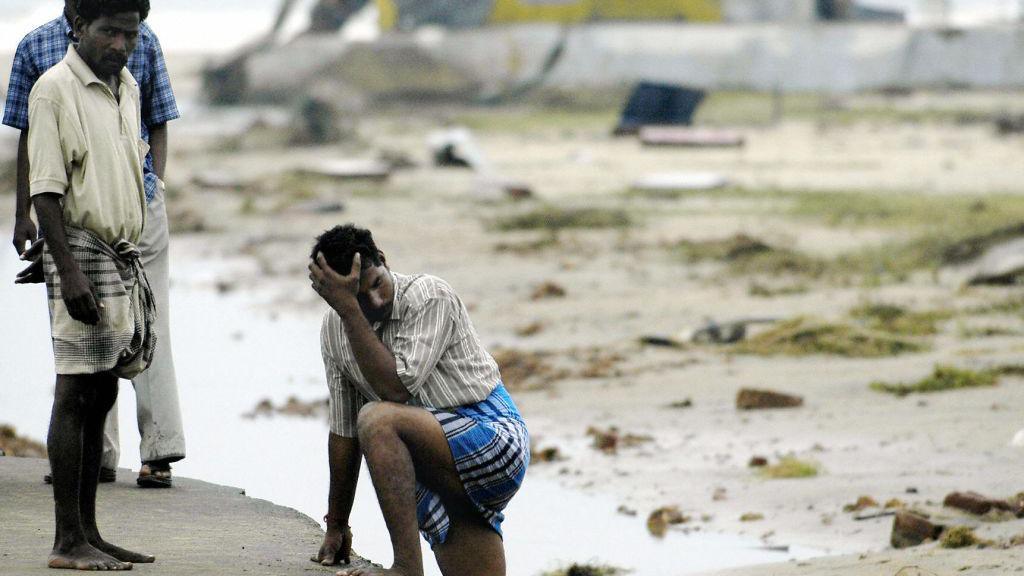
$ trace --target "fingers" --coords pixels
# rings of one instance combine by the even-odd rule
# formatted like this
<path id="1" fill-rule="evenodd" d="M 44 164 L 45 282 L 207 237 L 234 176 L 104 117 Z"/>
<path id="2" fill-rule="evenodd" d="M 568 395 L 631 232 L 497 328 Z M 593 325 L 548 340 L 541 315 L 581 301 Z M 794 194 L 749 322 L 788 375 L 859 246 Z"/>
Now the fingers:
<path id="1" fill-rule="evenodd" d="M 361 269 L 361 256 L 358 252 L 354 254 L 351 270 L 347 276 L 354 276 L 357 278 L 359 277 Z"/>
<path id="2" fill-rule="evenodd" d="M 36 260 L 16 275 L 15 284 L 26 284 L 39 283 L 43 282 L 44 278 L 41 260 Z"/>
<path id="3" fill-rule="evenodd" d="M 96 325 L 99 321 L 99 309 L 97 306 L 96 300 L 91 292 L 84 295 L 66 301 L 68 311 L 72 318 L 89 325 Z"/>
<path id="4" fill-rule="evenodd" d="M 37 258 L 42 254 L 44 245 L 44 239 L 40 238 L 31 243 L 21 254 L 20 258 L 23 260 L 32 260 Z"/>

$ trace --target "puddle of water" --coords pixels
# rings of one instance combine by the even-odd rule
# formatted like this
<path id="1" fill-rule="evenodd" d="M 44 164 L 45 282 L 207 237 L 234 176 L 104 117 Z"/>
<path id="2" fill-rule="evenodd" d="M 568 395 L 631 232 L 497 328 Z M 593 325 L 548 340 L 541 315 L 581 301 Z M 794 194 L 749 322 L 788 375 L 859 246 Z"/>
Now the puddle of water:
<path id="1" fill-rule="evenodd" d="M 244 488 L 250 496 L 270 500 L 319 519 L 325 510 L 328 479 L 326 456 L 327 425 L 324 420 L 285 418 L 247 420 L 240 417 L 267 396 L 277 405 L 291 395 L 307 400 L 325 397 L 319 344 L 320 312 L 273 311 L 256 292 L 242 291 L 221 295 L 210 288 L 215 272 L 240 263 L 184 261 L 180 245 L 172 255 L 172 337 L 188 444 L 188 458 L 175 466 L 176 474 Z M 532 474 L 508 509 L 505 529 L 509 576 L 531 576 L 573 562 L 594 561 L 633 569 L 634 576 L 664 576 L 821 555 L 815 550 L 793 548 L 788 554 L 761 550 L 757 540 L 730 535 L 705 533 L 671 533 L 661 541 L 648 535 L 643 518 L 618 515 L 614 499 L 566 490 L 554 482 Z M 45 437 L 52 395 L 52 359 L 43 287 L 14 287 L 10 280 L 21 266 L 10 249 L 0 257 L 0 297 L 6 329 L 0 337 L 0 421 L 14 424 L 22 433 L 41 440 Z M 355 550 L 382 563 L 390 562 L 391 554 L 385 529 L 364 467 L 351 522 L 355 531 Z M 122 467 L 137 469 L 138 434 L 134 420 L 134 395 L 130 386 L 123 385 L 121 396 Z M 439 574 L 424 543 L 427 574 Z"/>

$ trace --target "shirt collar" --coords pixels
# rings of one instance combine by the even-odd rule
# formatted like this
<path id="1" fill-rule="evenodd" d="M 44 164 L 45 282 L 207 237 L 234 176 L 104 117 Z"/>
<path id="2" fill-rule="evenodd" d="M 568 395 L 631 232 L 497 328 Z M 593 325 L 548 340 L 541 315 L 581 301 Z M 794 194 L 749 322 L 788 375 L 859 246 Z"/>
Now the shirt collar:
<path id="1" fill-rule="evenodd" d="M 68 46 L 68 50 L 65 59 L 68 65 L 76 77 L 85 85 L 98 84 L 106 87 L 106 84 L 99 79 L 78 53 L 74 44 Z M 122 83 L 134 86 L 136 82 L 125 66 L 119 71 L 119 76 Z"/>

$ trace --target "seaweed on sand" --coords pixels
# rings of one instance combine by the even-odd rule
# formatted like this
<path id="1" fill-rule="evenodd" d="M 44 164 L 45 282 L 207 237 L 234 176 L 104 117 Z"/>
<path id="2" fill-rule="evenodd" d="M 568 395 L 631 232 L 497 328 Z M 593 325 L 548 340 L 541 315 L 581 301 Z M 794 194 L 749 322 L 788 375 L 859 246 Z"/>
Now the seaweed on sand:
<path id="1" fill-rule="evenodd" d="M 989 387 L 997 385 L 1002 368 L 998 368 L 978 371 L 957 368 L 949 366 L 940 365 L 935 367 L 932 374 L 914 383 L 889 383 L 878 381 L 869 384 L 872 390 L 894 394 L 898 396 L 904 396 L 914 393 L 926 393 L 958 389 L 981 387 Z"/>
<path id="2" fill-rule="evenodd" d="M 885 357 L 926 350 L 927 346 L 918 342 L 845 324 L 828 323 L 807 317 L 799 317 L 782 323 L 739 344 L 734 348 L 734 352 L 767 356 L 780 355 L 800 356 L 819 354 L 829 354 L 850 357 Z"/>

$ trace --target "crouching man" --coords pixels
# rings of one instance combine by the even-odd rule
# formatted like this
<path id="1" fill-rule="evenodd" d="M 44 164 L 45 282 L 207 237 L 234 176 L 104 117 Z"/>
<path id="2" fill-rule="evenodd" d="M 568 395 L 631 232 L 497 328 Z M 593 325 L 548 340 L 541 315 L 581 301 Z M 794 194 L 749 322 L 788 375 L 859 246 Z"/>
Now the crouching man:
<path id="1" fill-rule="evenodd" d="M 64 59 L 41 76 L 30 93 L 28 146 L 30 193 L 44 235 L 43 271 L 46 279 L 56 373 L 55 394 L 47 441 L 55 499 L 56 537 L 48 566 L 88 570 L 129 570 L 134 562 L 153 562 L 153 557 L 124 550 L 103 540 L 96 525 L 96 495 L 101 463 L 105 417 L 116 397 L 118 378 L 133 378 L 148 367 L 156 344 L 152 328 L 155 309 L 136 246 L 142 233 L 146 211 L 142 165 L 148 149 L 140 139 L 140 97 L 138 85 L 124 65 L 137 42 L 140 24 L 149 12 L 149 0 L 77 0 L 78 14 L 73 24 L 78 43 L 68 47 Z"/>
<path id="2" fill-rule="evenodd" d="M 448 576 L 505 575 L 505 559 L 501 533 L 502 511 L 521 485 L 529 459 L 529 435 L 518 410 L 502 384 L 496 363 L 481 345 L 464 304 L 446 281 L 427 275 L 404 275 L 390 271 L 369 230 L 348 225 L 333 228 L 319 237 L 313 249 L 310 272 L 313 288 L 331 307 L 322 324 L 321 346 L 330 394 L 329 460 L 331 475 L 326 536 L 314 560 L 326 565 L 349 561 L 353 536 L 348 525 L 361 462 L 364 455 L 393 546 L 394 564 L 390 569 L 351 567 L 338 575 L 392 574 L 422 576 L 423 561 L 416 528 L 431 545 L 442 573 Z"/>

